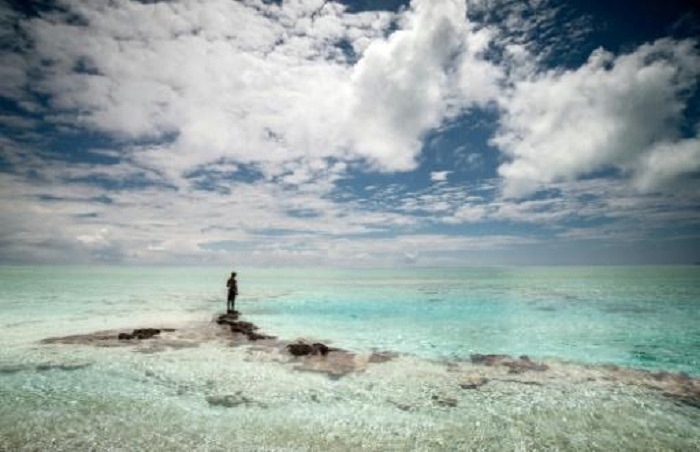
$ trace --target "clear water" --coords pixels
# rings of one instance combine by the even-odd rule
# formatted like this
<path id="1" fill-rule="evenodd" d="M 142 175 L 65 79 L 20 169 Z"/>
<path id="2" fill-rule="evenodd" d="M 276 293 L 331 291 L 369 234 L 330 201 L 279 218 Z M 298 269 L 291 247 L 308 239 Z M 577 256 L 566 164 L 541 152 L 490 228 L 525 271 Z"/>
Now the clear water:
<path id="1" fill-rule="evenodd" d="M 374 349 L 400 352 L 401 357 L 338 380 L 302 371 L 249 347 L 231 347 L 227 342 L 208 342 L 192 348 L 141 354 L 132 349 L 40 344 L 42 338 L 120 328 L 205 325 L 225 307 L 226 268 L 0 267 L 0 450 L 195 450 L 346 450 L 359 448 L 376 450 L 661 449 L 687 450 L 700 448 L 700 409 L 676 403 L 642 387 L 610 383 L 584 364 L 608 363 L 635 368 L 700 374 L 700 266 L 684 267 L 600 267 L 361 270 L 298 269 L 239 269 L 239 309 L 265 331 L 285 339 L 305 338 L 321 340 L 360 353 Z M 463 366 L 471 353 L 525 354 L 552 364 L 545 384 L 519 384 L 497 377 L 478 391 L 461 391 L 457 382 L 470 367 L 456 371 L 445 362 Z M 207 397 L 240 393 L 253 402 L 230 408 L 209 404 Z M 454 399 L 456 407 L 435 403 L 436 397 Z"/>

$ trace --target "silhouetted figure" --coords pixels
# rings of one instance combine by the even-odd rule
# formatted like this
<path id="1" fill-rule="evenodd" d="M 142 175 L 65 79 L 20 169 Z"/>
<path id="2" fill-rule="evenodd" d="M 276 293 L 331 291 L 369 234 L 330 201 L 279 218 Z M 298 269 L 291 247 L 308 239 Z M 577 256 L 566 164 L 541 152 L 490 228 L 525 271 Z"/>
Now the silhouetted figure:
<path id="1" fill-rule="evenodd" d="M 232 272 L 230 277 L 227 282 L 228 291 L 227 306 L 227 312 L 231 312 L 235 311 L 235 299 L 238 294 L 238 291 L 236 277 L 236 272 Z"/>

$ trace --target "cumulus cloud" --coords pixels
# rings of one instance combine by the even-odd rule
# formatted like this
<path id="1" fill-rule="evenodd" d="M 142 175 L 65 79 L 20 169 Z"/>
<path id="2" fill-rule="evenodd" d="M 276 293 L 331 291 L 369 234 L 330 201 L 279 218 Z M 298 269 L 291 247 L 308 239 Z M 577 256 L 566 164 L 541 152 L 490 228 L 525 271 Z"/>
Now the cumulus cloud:
<path id="1" fill-rule="evenodd" d="M 571 43 L 548 31 L 545 45 L 535 45 L 535 34 L 560 22 L 546 0 L 527 3 L 512 1 L 415 0 L 397 12 L 381 11 L 351 12 L 341 3 L 319 0 L 262 1 L 197 0 L 164 2 L 62 0 L 32 19 L 0 7 L 0 43 L 6 44 L 0 54 L 0 96 L 11 100 L 12 109 L 0 115 L 0 127 L 13 132 L 0 141 L 0 260 L 149 262 L 274 264 L 399 263 L 419 257 L 421 264 L 456 262 L 467 253 L 542 244 L 513 225 L 564 237 L 585 237 L 588 227 L 566 236 L 568 221 L 615 223 L 599 233 L 621 233 L 631 217 L 644 216 L 654 229 L 679 220 L 697 224 L 696 202 L 666 193 L 643 196 L 612 178 L 583 181 L 598 171 L 612 169 L 622 173 L 638 191 L 653 192 L 699 170 L 698 135 L 680 129 L 685 107 L 698 75 L 698 54 L 692 43 L 661 39 L 620 56 L 599 50 L 579 69 L 546 69 L 544 55 L 558 54 Z M 471 142 L 460 142 L 492 117 L 500 114 L 493 142 L 499 157 Z M 495 21 L 476 22 L 480 8 L 491 4 L 511 8 Z M 441 160 L 422 152 L 426 136 L 442 137 Z M 503 183 L 506 196 L 520 196 L 547 183 L 545 199 L 498 198 Z M 422 165 L 415 175 L 371 175 L 373 187 L 365 189 L 362 172 L 402 173 Z M 31 131 L 46 131 L 46 141 L 22 141 Z M 584 32 L 577 22 L 566 30 L 579 37 Z M 50 139 L 70 139 L 51 150 Z M 499 176 L 495 178 L 494 163 L 501 156 Z M 98 149 L 84 149 L 96 137 Z M 476 172 L 486 180 L 465 180 Z M 385 181 L 413 181 L 414 187 Z M 498 233 L 481 235 L 494 224 Z M 473 135 L 494 132 L 486 126 Z"/>
<path id="2" fill-rule="evenodd" d="M 241 163 L 258 165 L 267 177 L 295 174 L 286 180 L 302 183 L 329 166 L 329 161 L 366 161 L 372 168 L 383 171 L 412 170 L 425 133 L 459 110 L 494 99 L 498 70 L 481 57 L 490 36 L 483 31 L 471 30 L 466 21 L 466 6 L 461 0 L 415 1 L 402 13 L 378 12 L 349 13 L 338 3 L 317 0 L 271 3 L 252 0 L 237 2 L 222 0 L 144 3 L 124 0 L 108 3 L 62 0 L 57 10 L 22 23 L 31 44 L 30 54 L 6 53 L 5 57 L 29 60 L 3 66 L 19 73 L 6 75 L 11 96 L 25 82 L 22 77 L 31 71 L 37 77 L 30 90 L 48 98 L 54 122 L 105 133 L 125 142 L 158 142 L 129 148 L 135 160 L 176 180 L 185 171 L 226 158 Z M 400 28 L 392 33 L 390 28 L 396 21 Z"/>
<path id="3" fill-rule="evenodd" d="M 494 99 L 497 93 L 497 85 L 502 72 L 483 58 L 483 53 L 491 38 L 487 29 L 473 31 L 466 20 L 466 5 L 463 1 L 440 0 L 436 1 L 415 1 L 411 12 L 403 17 L 403 29 L 391 34 L 387 39 L 372 42 L 353 71 L 353 94 L 351 115 L 355 118 L 352 140 L 360 154 L 367 157 L 380 168 L 391 170 L 409 170 L 415 167 L 417 154 L 421 150 L 423 135 L 452 115 L 472 106 L 483 105 Z"/>
<path id="4" fill-rule="evenodd" d="M 631 53 L 616 56 L 601 49 L 594 52 L 584 66 L 574 70 L 550 70 L 514 84 L 513 91 L 502 99 L 503 114 L 499 131 L 492 141 L 508 156 L 508 161 L 500 165 L 498 172 L 504 179 L 504 195 L 517 196 L 530 193 L 542 184 L 575 179 L 602 170 L 613 168 L 632 177 L 640 188 L 653 191 L 662 182 L 688 172 L 690 163 L 697 154 L 697 139 L 683 140 L 679 132 L 689 95 L 695 89 L 700 72 L 700 58 L 692 41 L 661 40 L 641 46 Z M 667 163 L 658 168 L 654 165 L 663 157 Z"/>
<path id="5" fill-rule="evenodd" d="M 688 176 L 700 171 L 700 138 L 694 138 L 675 141 L 662 142 L 654 146 L 634 163 L 633 169 L 635 186 L 641 191 L 647 192 L 668 185 L 676 189 L 679 181 L 684 176 Z"/>

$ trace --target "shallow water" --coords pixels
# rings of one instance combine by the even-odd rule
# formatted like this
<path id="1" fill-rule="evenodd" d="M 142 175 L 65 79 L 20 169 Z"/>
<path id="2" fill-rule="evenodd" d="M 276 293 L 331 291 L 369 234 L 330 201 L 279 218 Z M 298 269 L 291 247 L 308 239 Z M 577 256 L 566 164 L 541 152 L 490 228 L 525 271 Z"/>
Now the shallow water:
<path id="1" fill-rule="evenodd" d="M 43 338 L 105 330 L 146 326 L 209 329 L 212 317 L 224 307 L 226 268 L 155 268 L 1 267 L 0 278 L 0 450 L 233 450 L 237 449 L 352 450 L 519 450 L 542 449 L 604 450 L 690 450 L 700 448 L 700 410 L 590 364 L 608 363 L 642 369 L 680 371 L 700 376 L 700 267 L 500 268 L 377 270 L 239 270 L 239 309 L 266 332 L 291 340 L 300 337 L 325 341 L 362 355 L 373 349 L 398 351 L 402 356 L 335 380 L 323 374 L 296 371 L 294 362 L 263 348 L 231 345 L 229 340 L 207 341 L 194 346 L 146 353 L 138 348 L 40 344 Z M 471 353 L 527 354 L 550 364 L 549 371 L 513 376 L 502 370 L 469 364 Z M 479 389 L 463 389 L 459 383 L 476 375 L 489 378 Z"/>

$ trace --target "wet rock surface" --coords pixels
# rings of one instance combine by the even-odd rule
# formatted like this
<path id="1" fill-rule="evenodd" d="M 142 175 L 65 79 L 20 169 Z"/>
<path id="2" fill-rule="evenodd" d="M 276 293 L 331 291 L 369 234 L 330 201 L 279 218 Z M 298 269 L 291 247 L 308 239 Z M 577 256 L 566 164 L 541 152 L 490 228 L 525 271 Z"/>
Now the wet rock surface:
<path id="1" fill-rule="evenodd" d="M 142 328 L 144 329 L 136 329 L 131 333 L 118 333 L 118 340 L 134 340 L 132 339 L 140 340 L 149 339 L 161 334 L 161 332 L 171 332 L 176 331 L 173 329 Z"/>
<path id="2" fill-rule="evenodd" d="M 253 341 L 272 339 L 276 339 L 276 337 L 257 332 L 260 328 L 253 324 L 253 323 L 240 320 L 240 313 L 237 311 L 233 311 L 220 315 L 216 320 L 216 324 L 228 326 L 231 332 L 235 334 L 239 334 L 245 336 L 248 340 Z"/>

